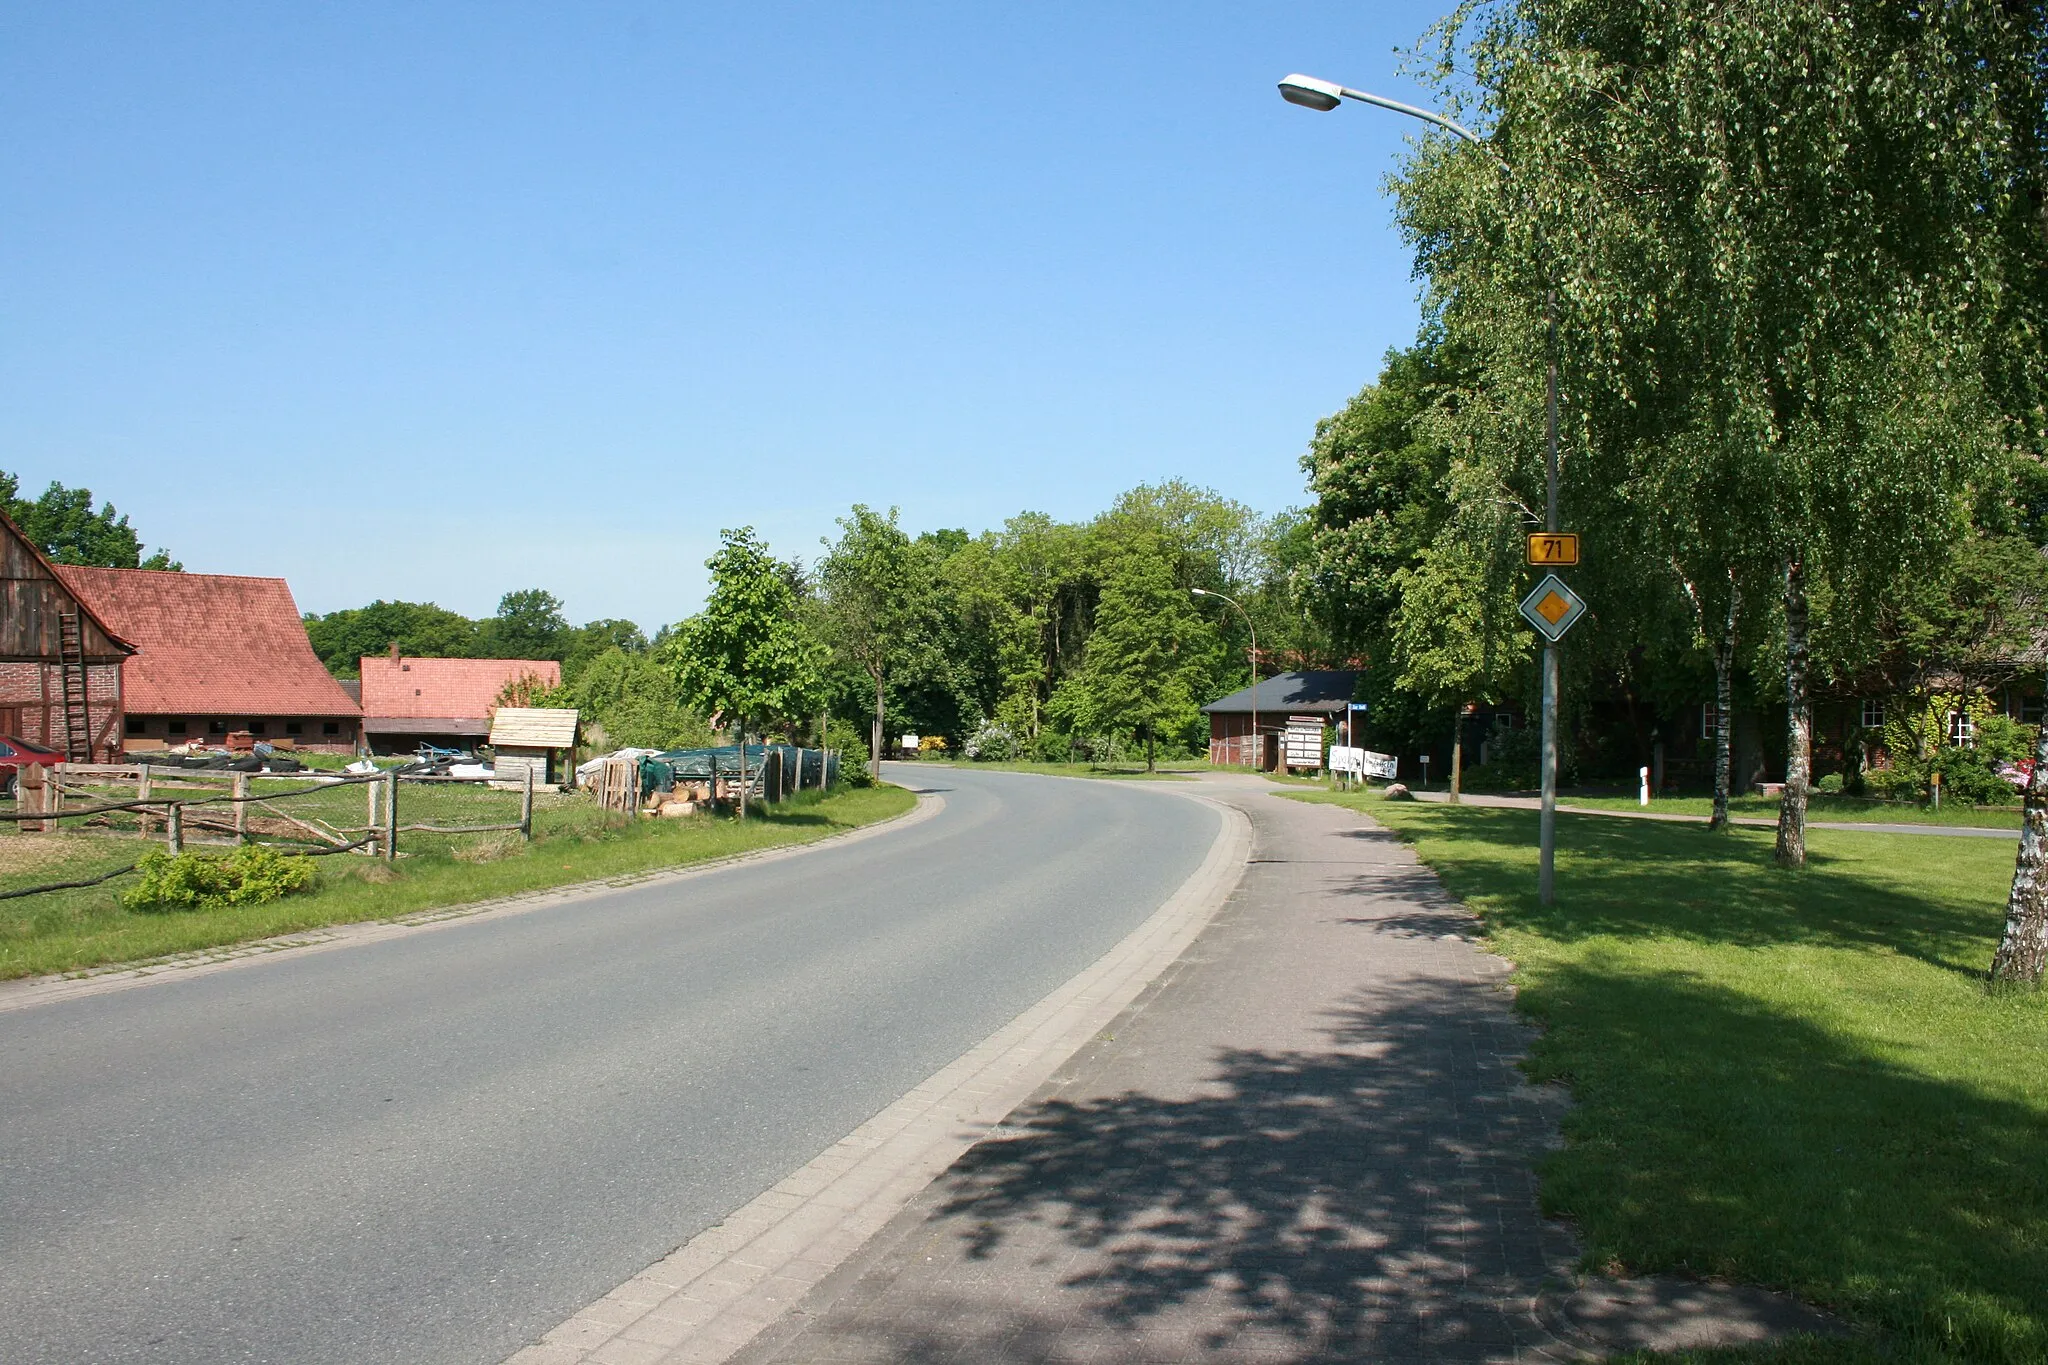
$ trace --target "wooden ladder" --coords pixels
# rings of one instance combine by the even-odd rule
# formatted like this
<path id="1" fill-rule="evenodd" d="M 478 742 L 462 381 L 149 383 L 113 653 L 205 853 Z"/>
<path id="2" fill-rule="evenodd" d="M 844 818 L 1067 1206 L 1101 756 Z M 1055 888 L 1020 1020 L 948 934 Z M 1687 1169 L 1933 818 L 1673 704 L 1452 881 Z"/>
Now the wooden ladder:
<path id="1" fill-rule="evenodd" d="M 88 702 L 88 676 L 84 657 L 82 621 L 80 612 L 59 610 L 59 671 L 65 735 L 62 747 L 69 762 L 89 763 L 92 757 Z"/>

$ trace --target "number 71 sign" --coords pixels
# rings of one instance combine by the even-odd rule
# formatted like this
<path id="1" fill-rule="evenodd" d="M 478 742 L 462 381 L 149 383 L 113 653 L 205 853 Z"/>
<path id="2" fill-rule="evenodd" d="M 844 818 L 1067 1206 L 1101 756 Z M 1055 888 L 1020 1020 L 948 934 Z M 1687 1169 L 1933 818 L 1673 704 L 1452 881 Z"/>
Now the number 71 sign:
<path id="1" fill-rule="evenodd" d="M 1579 562 L 1579 539 L 1576 533 L 1532 533 L 1527 536 L 1527 561 L 1530 565 L 1551 567 L 1576 566 Z"/>

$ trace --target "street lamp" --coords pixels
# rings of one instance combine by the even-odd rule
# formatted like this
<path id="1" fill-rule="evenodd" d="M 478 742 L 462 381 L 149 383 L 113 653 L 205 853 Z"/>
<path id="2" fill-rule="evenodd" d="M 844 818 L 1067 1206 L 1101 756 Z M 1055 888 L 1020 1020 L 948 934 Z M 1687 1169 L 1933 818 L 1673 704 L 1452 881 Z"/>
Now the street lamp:
<path id="1" fill-rule="evenodd" d="M 1539 899 L 1546 906 L 1554 900 L 1554 884 L 1559 646 L 1549 641 L 1543 650 L 1541 769 L 1541 810 L 1539 824 Z M 1346 98 L 1406 115 L 1442 128 L 1492 153 L 1480 137 L 1455 121 L 1424 109 L 1298 73 L 1288 75 L 1279 84 L 1280 93 L 1288 102 L 1324 113 L 1335 110 Z M 1547 436 L 1545 532 L 1555 533 L 1560 529 L 1557 442 L 1557 378 L 1554 291 L 1547 289 L 1545 300 L 1547 366 Z M 1503 171 L 1510 169 L 1494 154 Z"/>
<path id="2" fill-rule="evenodd" d="M 1262 769 L 1262 737 L 1259 730 L 1256 691 L 1259 681 L 1257 670 L 1257 651 L 1255 626 L 1248 612 L 1240 603 L 1224 594 L 1195 587 L 1190 589 L 1192 595 L 1199 597 L 1217 597 L 1238 610 L 1245 620 L 1250 637 L 1251 683 L 1249 694 L 1251 706 L 1251 727 L 1254 753 L 1252 766 L 1255 772 Z"/>

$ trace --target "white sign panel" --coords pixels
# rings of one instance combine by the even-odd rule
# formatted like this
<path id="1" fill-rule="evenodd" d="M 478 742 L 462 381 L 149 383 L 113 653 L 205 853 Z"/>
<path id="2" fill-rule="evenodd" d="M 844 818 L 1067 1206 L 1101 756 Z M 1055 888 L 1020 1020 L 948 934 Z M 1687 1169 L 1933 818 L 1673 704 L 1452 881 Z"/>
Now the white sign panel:
<path id="1" fill-rule="evenodd" d="M 1368 750 L 1361 750 L 1364 775 L 1389 780 L 1395 779 L 1398 772 L 1398 756 L 1383 754 Z"/>
<path id="2" fill-rule="evenodd" d="M 1328 766 L 1332 773 L 1349 776 L 1362 781 L 1365 777 L 1365 751 L 1360 747 L 1332 745 L 1328 754 Z"/>
<path id="3" fill-rule="evenodd" d="M 1287 767 L 1320 768 L 1323 763 L 1323 726 L 1320 716 L 1293 716 L 1289 718 L 1285 737 L 1284 754 Z"/>

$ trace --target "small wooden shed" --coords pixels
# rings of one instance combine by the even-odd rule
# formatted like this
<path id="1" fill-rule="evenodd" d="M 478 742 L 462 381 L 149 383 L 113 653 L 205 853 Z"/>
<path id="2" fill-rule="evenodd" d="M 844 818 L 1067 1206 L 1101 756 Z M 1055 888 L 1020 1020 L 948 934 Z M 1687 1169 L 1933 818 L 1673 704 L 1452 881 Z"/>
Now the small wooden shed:
<path id="1" fill-rule="evenodd" d="M 569 754 L 576 742 L 579 712 L 572 708 L 529 708 L 499 707 L 493 715 L 489 741 L 493 747 L 495 780 L 523 784 L 529 770 L 537 787 L 555 781 L 554 773 L 570 771 Z M 555 755 L 563 755 L 558 768 Z"/>

